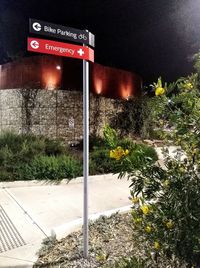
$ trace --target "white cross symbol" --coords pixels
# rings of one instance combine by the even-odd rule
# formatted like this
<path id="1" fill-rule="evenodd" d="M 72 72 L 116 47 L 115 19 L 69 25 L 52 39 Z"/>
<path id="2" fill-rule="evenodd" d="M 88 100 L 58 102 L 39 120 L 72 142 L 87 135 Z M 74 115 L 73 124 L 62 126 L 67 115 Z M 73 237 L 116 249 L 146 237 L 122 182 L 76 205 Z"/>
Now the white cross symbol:
<path id="1" fill-rule="evenodd" d="M 80 49 L 76 52 L 81 56 L 85 53 L 82 49 Z"/>

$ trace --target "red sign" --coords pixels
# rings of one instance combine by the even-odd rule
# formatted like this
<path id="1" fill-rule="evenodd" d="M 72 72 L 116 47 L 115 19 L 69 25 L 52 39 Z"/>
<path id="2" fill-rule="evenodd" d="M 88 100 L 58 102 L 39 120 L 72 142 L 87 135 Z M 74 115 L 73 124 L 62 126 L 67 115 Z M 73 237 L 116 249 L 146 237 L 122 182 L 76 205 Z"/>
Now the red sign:
<path id="1" fill-rule="evenodd" d="M 76 58 L 84 60 L 88 60 L 94 62 L 94 50 L 88 47 L 84 46 L 80 46 L 67 43 L 60 42 L 35 38 L 28 38 L 28 51 L 42 53 L 56 55 L 66 57 Z"/>

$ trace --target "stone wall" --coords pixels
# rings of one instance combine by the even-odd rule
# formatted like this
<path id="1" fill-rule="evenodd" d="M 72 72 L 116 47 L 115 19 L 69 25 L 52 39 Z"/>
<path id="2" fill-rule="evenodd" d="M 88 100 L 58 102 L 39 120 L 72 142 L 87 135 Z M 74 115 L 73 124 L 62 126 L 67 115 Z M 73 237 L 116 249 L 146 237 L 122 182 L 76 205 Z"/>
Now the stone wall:
<path id="1" fill-rule="evenodd" d="M 77 91 L 58 90 L 26 89 L 9 89 L 5 90 L 0 90 L 0 132 L 8 130 L 18 133 L 32 133 L 36 135 L 43 135 L 54 139 L 57 138 L 63 138 L 67 143 L 71 143 L 80 140 L 83 136 L 82 132 L 83 128 L 82 93 Z M 102 128 L 116 114 L 121 111 L 122 106 L 120 101 L 97 96 L 90 94 L 90 134 L 102 135 Z"/>

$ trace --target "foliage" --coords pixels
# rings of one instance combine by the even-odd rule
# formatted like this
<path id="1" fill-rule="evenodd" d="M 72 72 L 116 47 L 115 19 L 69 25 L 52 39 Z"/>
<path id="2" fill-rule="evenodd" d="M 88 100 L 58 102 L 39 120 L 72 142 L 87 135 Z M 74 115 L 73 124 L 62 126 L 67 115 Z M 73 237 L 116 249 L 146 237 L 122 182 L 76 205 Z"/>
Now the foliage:
<path id="1" fill-rule="evenodd" d="M 62 142 L 58 140 L 54 141 L 44 137 L 37 137 L 33 135 L 29 134 L 24 134 L 18 135 L 14 133 L 10 132 L 4 132 L 4 133 L 0 135 L 0 149 L 4 150 L 5 147 L 7 147 L 13 155 L 17 154 L 16 158 L 21 156 L 22 158 L 25 154 L 27 156 L 28 160 L 39 154 L 58 155 L 60 155 L 66 152 L 66 148 Z"/>
<path id="2" fill-rule="evenodd" d="M 146 158 L 152 159 L 150 160 L 154 162 L 158 159 L 157 155 L 154 149 L 146 145 L 142 144 L 136 144 L 131 140 L 126 138 L 122 139 L 118 136 L 116 131 L 109 126 L 107 124 L 104 128 L 104 136 L 103 145 L 101 142 L 100 147 L 94 146 L 92 151 L 90 153 L 90 174 L 113 173 L 118 173 L 121 169 L 122 162 L 127 161 L 126 155 L 128 155 L 129 162 L 127 162 L 127 167 L 131 163 L 132 166 L 138 167 L 142 165 Z M 117 163 L 114 159 L 118 160 Z M 117 143 L 119 146 L 116 147 Z"/>
<path id="3" fill-rule="evenodd" d="M 110 173 L 114 172 L 116 164 L 114 160 L 108 158 L 109 154 L 109 150 L 105 148 L 95 148 L 95 150 L 90 153 L 90 173 L 91 175 L 100 174 Z"/>
<path id="4" fill-rule="evenodd" d="M 122 156 L 118 159 L 121 160 L 116 162 L 113 158 L 108 158 L 110 153 L 108 148 L 96 148 L 95 150 L 90 153 L 90 174 L 97 174 L 114 173 L 118 173 L 121 169 L 122 162 L 123 162 L 123 166 L 127 160 L 127 158 L 125 158 L 121 159 Z M 132 143 L 130 147 L 123 147 L 125 148 L 129 148 L 129 158 L 129 162 L 126 162 L 126 165 L 129 166 L 130 164 L 136 168 L 140 167 L 143 163 L 148 157 L 154 162 L 158 159 L 155 150 L 152 148 L 142 144 L 136 144 Z"/>
<path id="5" fill-rule="evenodd" d="M 89 151 L 92 151 L 96 148 L 100 148 L 105 147 L 105 142 L 103 138 L 99 136 L 97 136 L 93 134 L 92 133 L 89 137 Z M 83 139 L 75 146 L 77 148 L 75 149 L 82 151 L 83 149 Z"/>
<path id="6" fill-rule="evenodd" d="M 133 208 L 132 212 L 135 228 L 139 236 L 143 237 L 145 244 L 150 255 L 153 250 L 156 254 L 160 254 L 164 253 L 171 257 L 175 253 L 176 255 L 192 264 L 196 261 L 196 258 L 200 251 L 200 246 L 199 242 L 200 236 L 200 213 L 199 208 L 200 202 L 199 193 L 200 187 L 198 174 L 196 174 L 194 165 L 188 160 L 183 161 L 167 158 L 165 168 L 155 165 L 147 165 L 134 174 L 131 174 L 132 184 L 131 183 Z M 139 196 L 141 197 L 139 199 L 135 198 Z"/>
<path id="7" fill-rule="evenodd" d="M 47 138 L 45 138 L 45 154 L 49 156 L 54 155 L 52 156 L 57 156 L 62 155 L 66 153 L 66 149 L 63 143 L 59 140 L 51 140 Z"/>
<path id="8" fill-rule="evenodd" d="M 33 135 L 28 134 L 22 135 L 18 135 L 10 132 L 6 132 L 0 135 L 0 176 L 1 180 L 14 180 L 25 179 L 27 176 L 23 178 L 25 166 L 29 165 L 33 161 L 41 156 L 58 156 L 67 154 L 66 149 L 64 145 L 61 141 L 55 141 L 48 139 L 44 137 L 37 137 Z"/>
<path id="9" fill-rule="evenodd" d="M 29 164 L 20 167 L 20 174 L 23 180 L 24 179 L 28 180 L 35 179 L 40 180 L 45 179 L 50 180 L 54 180 L 58 179 L 59 180 L 64 178 L 68 178 L 68 179 L 77 177 L 82 175 L 82 171 L 81 164 L 76 160 L 70 157 L 64 155 L 62 156 L 39 156 L 33 159 L 33 161 Z"/>
<path id="10" fill-rule="evenodd" d="M 193 74 L 187 77 L 179 79 L 169 87 L 165 86 L 166 90 L 164 95 L 157 94 L 151 101 L 150 105 L 155 108 L 152 114 L 152 119 L 163 132 L 163 137 L 169 137 L 177 146 L 176 155 L 173 159 L 166 148 L 163 152 L 165 160 L 162 166 L 152 162 L 146 157 L 144 163 L 136 168 L 129 163 L 129 155 L 124 159 L 121 168 L 120 178 L 128 173 L 129 177 L 132 181 L 131 188 L 131 200 L 133 204 L 132 214 L 134 224 L 135 234 L 144 246 L 149 259 L 152 259 L 152 253 L 158 266 L 158 260 L 163 257 L 173 258 L 174 254 L 181 260 L 188 262 L 188 267 L 200 265 L 200 177 L 199 175 L 200 167 L 200 92 L 198 86 L 198 74 Z M 168 131 L 168 135 L 164 134 Z"/>
<path id="11" fill-rule="evenodd" d="M 130 258 L 128 259 L 124 258 L 120 260 L 115 264 L 115 268 L 145 268 L 146 266 L 145 267 L 145 262 L 135 257 Z"/>
<path id="12" fill-rule="evenodd" d="M 115 148 L 118 142 L 118 139 L 117 132 L 112 128 L 108 125 L 107 124 L 104 128 L 104 131 L 103 132 L 105 145 L 109 148 Z"/>
<path id="13" fill-rule="evenodd" d="M 112 127 L 119 131 L 121 136 L 125 136 L 130 135 L 130 136 L 137 135 L 141 136 L 143 138 L 148 138 L 151 134 L 152 131 L 151 112 L 149 104 L 149 98 L 145 96 L 141 96 L 143 97 L 127 99 L 122 102 L 122 111 L 112 118 L 111 123 L 110 123 Z"/>

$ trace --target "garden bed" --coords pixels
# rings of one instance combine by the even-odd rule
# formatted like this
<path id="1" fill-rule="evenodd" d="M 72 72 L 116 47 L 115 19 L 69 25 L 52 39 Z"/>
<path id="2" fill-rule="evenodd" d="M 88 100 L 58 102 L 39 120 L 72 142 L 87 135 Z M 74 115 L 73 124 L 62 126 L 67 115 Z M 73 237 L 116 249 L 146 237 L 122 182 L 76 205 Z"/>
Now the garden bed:
<path id="1" fill-rule="evenodd" d="M 106 268 L 164 268 L 186 268 L 188 266 L 173 256 L 173 258 L 169 259 L 164 256 L 152 255 L 152 258 L 149 257 L 144 245 L 140 240 L 134 238 L 134 226 L 132 217 L 130 213 L 121 214 L 117 213 L 109 217 L 102 216 L 96 221 L 90 224 L 89 229 L 89 257 L 87 260 L 83 258 L 83 237 L 81 231 L 75 232 L 60 240 L 53 239 L 44 241 L 43 245 L 38 254 L 39 257 L 33 268 L 51 267 L 81 268 L 95 268 L 99 267 Z"/>
<path id="2" fill-rule="evenodd" d="M 59 241 L 56 240 L 48 241 L 45 243 L 39 253 L 39 258 L 37 262 L 34 267 L 77 267 L 84 268 L 89 267 L 93 268 L 98 267 L 112 267 L 117 259 L 123 256 L 131 256 L 133 248 L 133 244 L 132 239 L 133 228 L 130 214 L 116 214 L 108 218 L 102 217 L 97 221 L 90 224 L 89 239 L 90 243 L 89 248 L 89 259 L 85 260 L 82 256 L 83 239 L 81 231 L 74 233 Z"/>
<path id="3" fill-rule="evenodd" d="M 70 179 L 82 176 L 82 162 L 83 149 L 81 144 L 75 148 L 67 147 L 61 140 L 51 140 L 42 136 L 41 137 L 37 137 L 31 134 L 23 134 L 19 135 L 9 132 L 7 133 L 0 134 L 0 181 L 11 181 L 36 180 L 59 181 L 63 179 Z M 115 160 L 109 157 L 109 153 L 112 148 L 107 145 L 105 139 L 98 137 L 90 137 L 90 175 L 96 175 L 112 173 L 118 173 Z M 150 157 L 153 161 L 157 161 L 157 155 L 154 149 L 144 144 L 137 144 L 130 140 L 122 139 L 116 142 L 120 146 L 125 149 L 129 149 L 129 155 L 132 162 L 141 165 L 139 158 Z M 141 150 L 143 154 L 141 157 Z"/>

